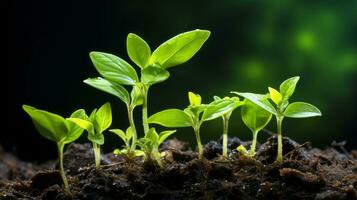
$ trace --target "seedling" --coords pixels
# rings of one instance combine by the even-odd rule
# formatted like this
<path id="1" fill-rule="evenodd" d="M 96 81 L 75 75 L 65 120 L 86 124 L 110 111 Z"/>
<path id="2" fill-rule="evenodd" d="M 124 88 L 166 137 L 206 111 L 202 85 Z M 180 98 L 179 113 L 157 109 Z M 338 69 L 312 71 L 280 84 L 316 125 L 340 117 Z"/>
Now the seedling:
<path id="1" fill-rule="evenodd" d="M 272 114 L 253 103 L 247 99 L 245 99 L 242 108 L 241 113 L 242 119 L 245 124 L 251 131 L 253 135 L 253 138 L 249 154 L 250 157 L 254 157 L 256 145 L 258 132 L 262 129 L 268 124 L 272 117 Z"/>
<path id="2" fill-rule="evenodd" d="M 222 100 L 216 101 L 208 105 L 201 103 L 201 96 L 190 92 L 188 93 L 190 105 L 183 110 L 175 109 L 170 109 L 164 110 L 153 115 L 149 119 L 149 123 L 158 124 L 167 127 L 192 127 L 194 130 L 197 142 L 198 150 L 198 156 L 200 160 L 203 158 L 203 147 L 201 143 L 200 132 L 200 128 L 204 121 L 207 121 L 215 119 L 231 111 L 234 106 L 235 108 L 235 101 L 231 100 Z"/>
<path id="3" fill-rule="evenodd" d="M 224 96 L 223 101 L 231 101 L 235 102 L 235 106 L 232 107 L 231 110 L 226 113 L 227 114 L 222 115 L 223 125 L 223 150 L 222 155 L 226 157 L 227 157 L 227 153 L 228 149 L 227 147 L 228 141 L 228 136 L 229 120 L 233 111 L 237 108 L 242 105 L 242 102 L 238 100 L 240 99 L 237 97 L 225 97 Z M 214 100 L 216 100 L 210 105 L 214 105 L 215 103 L 219 103 L 223 100 L 220 97 L 216 96 L 214 96 Z"/>
<path id="4" fill-rule="evenodd" d="M 148 44 L 141 38 L 139 36 L 132 33 L 128 34 L 127 39 L 127 52 L 131 60 L 140 68 L 141 72 L 140 81 L 134 68 L 129 64 L 120 58 L 111 54 L 99 52 L 91 52 L 90 57 L 97 71 L 110 83 L 91 85 L 99 89 L 115 95 L 128 104 L 129 100 L 127 93 L 122 85 L 136 86 L 141 94 L 142 102 L 142 116 L 143 126 L 145 134 L 149 131 L 147 106 L 148 98 L 148 92 L 150 87 L 155 84 L 166 80 L 170 75 L 167 69 L 174 66 L 184 63 L 194 56 L 208 38 L 211 32 L 204 30 L 195 30 L 180 34 L 170 39 L 162 44 L 152 53 Z M 136 132 L 134 128 L 133 122 L 131 122 L 131 126 L 133 129 L 134 135 L 132 144 L 135 144 L 135 138 Z M 132 113 L 132 109 L 128 109 L 128 113 Z M 129 121 L 133 121 L 131 116 L 129 120 Z M 84 81 L 89 84 L 89 81 Z"/>
<path id="5" fill-rule="evenodd" d="M 100 145 L 104 145 L 104 137 L 103 132 L 110 127 L 110 126 L 112 122 L 112 116 L 110 103 L 106 103 L 98 109 L 94 109 L 90 115 L 89 118 L 86 114 L 85 116 L 81 118 L 73 117 L 67 118 L 68 121 L 72 122 L 80 127 L 84 129 L 88 132 L 88 138 L 92 143 L 95 158 L 95 162 L 96 168 L 100 168 Z"/>
<path id="6" fill-rule="evenodd" d="M 120 129 L 112 129 L 108 131 L 115 133 L 118 137 L 120 137 L 121 138 L 125 145 L 123 149 L 116 149 L 114 150 L 114 154 L 117 155 L 121 154 L 126 156 L 130 159 L 139 156 L 143 156 L 143 154 L 144 152 L 140 150 L 132 150 L 132 146 L 133 147 L 130 143 L 131 140 L 133 136 L 133 132 L 131 127 L 128 127 L 125 132 Z"/>
<path id="7" fill-rule="evenodd" d="M 159 146 L 171 135 L 177 131 L 175 130 L 162 131 L 159 135 L 154 128 L 151 128 L 147 134 L 142 138 L 138 140 L 138 144 L 141 148 L 142 150 L 145 154 L 145 159 L 150 159 L 156 161 L 158 165 L 159 165 L 162 169 L 163 165 L 161 161 L 161 155 L 158 150 Z"/>
<path id="8" fill-rule="evenodd" d="M 33 123 L 40 134 L 45 138 L 54 142 L 56 142 L 58 150 L 59 165 L 60 171 L 61 176 L 66 190 L 70 192 L 68 183 L 67 179 L 65 175 L 63 164 L 63 150 L 65 145 L 71 143 L 80 137 L 83 132 L 83 129 L 67 121 L 62 117 L 56 114 L 46 111 L 37 109 L 33 107 L 27 105 L 23 105 L 24 110 L 32 119 Z M 71 117 L 76 118 L 82 118 L 85 114 L 85 112 L 82 108 L 72 113 Z"/>
<path id="9" fill-rule="evenodd" d="M 302 102 L 296 102 L 289 104 L 289 98 L 291 97 L 295 90 L 296 85 L 300 77 L 296 76 L 288 79 L 281 83 L 279 91 L 273 88 L 269 87 L 269 94 L 264 95 L 260 94 L 248 93 L 232 92 L 249 100 L 260 107 L 274 115 L 276 117 L 278 133 L 278 150 L 277 161 L 281 164 L 283 160 L 282 151 L 282 122 L 285 117 L 296 118 L 303 118 L 310 117 L 321 116 L 320 110 L 314 106 L 308 103 Z M 275 106 L 273 106 L 269 100 L 271 100 Z"/>

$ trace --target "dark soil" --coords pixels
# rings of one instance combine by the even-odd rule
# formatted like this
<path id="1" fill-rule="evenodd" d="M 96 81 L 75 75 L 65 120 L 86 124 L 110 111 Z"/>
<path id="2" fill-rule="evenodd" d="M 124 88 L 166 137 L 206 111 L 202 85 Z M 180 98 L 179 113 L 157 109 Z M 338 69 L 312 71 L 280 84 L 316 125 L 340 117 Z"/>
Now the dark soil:
<path id="1" fill-rule="evenodd" d="M 337 144 L 324 150 L 313 148 L 307 144 L 298 144 L 288 138 L 284 138 L 284 163 L 280 164 L 274 162 L 276 155 L 276 138 L 272 137 L 266 142 L 258 146 L 258 151 L 254 159 L 244 157 L 234 150 L 230 152 L 229 160 L 220 156 L 222 149 L 220 142 L 212 141 L 207 144 L 204 151 L 206 159 L 199 161 L 195 152 L 186 149 L 186 144 L 174 139 L 164 143 L 160 149 L 165 152 L 164 162 L 165 166 L 162 170 L 151 162 L 145 162 L 139 158 L 129 161 L 122 157 L 116 157 L 111 154 L 102 155 L 102 168 L 97 169 L 93 166 L 94 160 L 90 144 L 73 144 L 68 146 L 64 162 L 72 193 L 68 194 L 63 189 L 59 172 L 53 169 L 57 166 L 57 162 L 50 162 L 40 165 L 36 165 L 20 161 L 10 154 L 5 153 L 0 150 L 0 199 L 180 199 L 184 200 L 197 199 L 314 199 L 357 199 L 356 193 L 357 181 L 357 151 L 347 152 Z M 236 138 L 231 138 L 229 142 L 229 148 L 234 149 L 241 144 L 249 148 L 249 143 L 243 142 Z"/>

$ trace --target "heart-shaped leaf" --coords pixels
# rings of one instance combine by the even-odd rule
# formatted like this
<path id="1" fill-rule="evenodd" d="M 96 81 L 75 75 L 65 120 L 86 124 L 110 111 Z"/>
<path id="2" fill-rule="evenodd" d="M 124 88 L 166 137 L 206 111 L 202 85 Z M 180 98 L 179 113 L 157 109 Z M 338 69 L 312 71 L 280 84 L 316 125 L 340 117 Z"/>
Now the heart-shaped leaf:
<path id="1" fill-rule="evenodd" d="M 262 129 L 268 124 L 272 117 L 272 114 L 267 111 L 259 106 L 253 103 L 247 99 L 245 99 L 241 111 L 241 115 L 242 119 L 245 124 L 253 133 L 257 133 L 258 132 Z"/>

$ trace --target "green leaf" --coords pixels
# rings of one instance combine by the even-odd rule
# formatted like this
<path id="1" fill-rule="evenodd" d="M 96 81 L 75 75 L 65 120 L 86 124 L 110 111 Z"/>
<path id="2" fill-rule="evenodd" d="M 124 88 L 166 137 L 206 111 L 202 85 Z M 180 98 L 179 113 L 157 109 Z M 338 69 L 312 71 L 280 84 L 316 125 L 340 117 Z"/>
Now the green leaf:
<path id="1" fill-rule="evenodd" d="M 123 101 L 124 103 L 129 104 L 130 100 L 130 97 L 128 92 L 124 87 L 119 84 L 113 82 L 100 77 L 96 77 L 98 78 L 89 78 L 83 81 L 85 83 L 97 89 L 113 95 L 117 97 Z"/>
<path id="2" fill-rule="evenodd" d="M 273 114 L 273 115 L 277 115 L 277 112 L 273 105 L 271 104 L 267 98 L 267 95 L 258 94 L 250 93 L 230 92 L 243 97 L 249 100 L 267 111 Z"/>
<path id="3" fill-rule="evenodd" d="M 147 133 L 145 137 L 146 138 L 150 140 L 152 144 L 157 144 L 159 140 L 159 136 L 156 131 L 155 128 L 150 128 L 150 129 Z"/>
<path id="4" fill-rule="evenodd" d="M 151 51 L 149 46 L 142 38 L 137 35 L 133 33 L 129 33 L 127 37 L 127 52 L 131 60 L 142 69 L 145 68 L 149 60 L 151 55 Z"/>
<path id="5" fill-rule="evenodd" d="M 246 99 L 245 99 L 242 107 L 241 112 L 242 119 L 246 126 L 254 133 L 258 132 L 262 129 L 268 124 L 272 117 L 272 114 L 268 112 L 264 109 L 257 105 Z"/>
<path id="6" fill-rule="evenodd" d="M 316 107 L 308 103 L 302 102 L 295 102 L 290 104 L 289 104 L 284 112 L 284 116 L 292 118 L 305 118 L 310 117 L 321 116 L 321 114 L 320 110 Z"/>
<path id="7" fill-rule="evenodd" d="M 94 65 L 99 73 L 105 78 L 118 84 L 129 85 L 133 85 L 137 82 L 139 82 L 139 80 L 136 72 L 134 68 L 125 61 L 122 59 L 114 55 L 106 53 L 98 52 L 91 52 L 90 57 Z"/>
<path id="8" fill-rule="evenodd" d="M 92 122 L 96 121 L 95 120 L 97 109 L 93 109 L 93 110 L 90 115 L 88 120 Z"/>
<path id="9" fill-rule="evenodd" d="M 119 129 L 110 129 L 109 131 L 115 134 L 121 138 L 126 145 L 128 144 L 128 140 L 126 134 L 124 133 L 125 132 Z"/>
<path id="10" fill-rule="evenodd" d="M 151 85 L 162 82 L 169 78 L 170 74 L 167 70 L 162 68 L 155 65 L 153 66 L 149 66 L 144 69 L 142 69 L 141 74 L 142 74 L 141 78 L 141 82 L 145 84 Z"/>
<path id="11" fill-rule="evenodd" d="M 150 117 L 148 118 L 149 123 L 159 124 L 160 125 L 168 127 L 188 127 L 192 126 L 192 121 L 190 117 L 183 111 L 178 109 L 169 109 L 156 113 Z"/>
<path id="12" fill-rule="evenodd" d="M 95 143 L 99 145 L 103 145 L 104 143 L 104 135 L 102 134 L 95 134 L 89 133 L 88 136 L 88 140 L 90 140 L 90 141 Z"/>
<path id="13" fill-rule="evenodd" d="M 189 102 L 191 106 L 197 106 L 201 105 L 202 98 L 201 97 L 199 94 L 196 94 L 192 92 L 188 92 Z"/>
<path id="14" fill-rule="evenodd" d="M 176 132 L 176 130 L 166 130 L 168 131 L 164 131 L 159 134 L 159 136 L 158 145 L 159 145 L 167 139 L 168 137 Z"/>
<path id="15" fill-rule="evenodd" d="M 295 77 L 290 78 L 284 81 L 280 86 L 280 92 L 284 99 L 287 100 L 294 92 L 296 85 L 300 78 L 299 76 L 295 76 Z"/>
<path id="16" fill-rule="evenodd" d="M 72 142 L 76 140 L 80 137 L 83 132 L 83 129 L 74 123 L 68 123 L 69 129 L 69 131 L 63 142 L 65 144 L 71 143 Z M 79 109 L 72 113 L 70 117 L 73 118 L 79 118 L 83 119 L 83 118 L 87 117 L 84 109 Z"/>
<path id="17" fill-rule="evenodd" d="M 142 105 L 143 103 L 143 99 L 142 92 L 140 90 L 139 86 L 135 85 L 136 86 L 133 86 L 131 93 L 131 105 L 134 106 Z"/>
<path id="18" fill-rule="evenodd" d="M 100 107 L 96 113 L 95 117 L 94 126 L 97 132 L 97 133 L 101 133 L 108 128 L 109 128 L 112 122 L 112 117 L 111 106 L 109 102 L 106 103 Z"/>
<path id="19" fill-rule="evenodd" d="M 269 87 L 268 88 L 269 91 L 270 97 L 275 104 L 277 105 L 281 102 L 283 97 L 282 96 L 276 89 Z"/>
<path id="20" fill-rule="evenodd" d="M 133 134 L 133 132 L 132 127 L 129 126 L 126 130 L 125 134 L 126 132 L 126 136 L 128 141 L 132 138 Z"/>
<path id="21" fill-rule="evenodd" d="M 170 39 L 159 46 L 153 53 L 150 58 L 149 65 L 156 64 L 161 65 L 164 69 L 184 63 L 194 56 L 195 54 L 201 47 L 208 38 L 210 34 L 210 32 L 206 30 L 195 30 L 180 34 Z"/>
<path id="22" fill-rule="evenodd" d="M 94 127 L 92 123 L 92 122 L 89 121 L 84 119 L 78 118 L 68 118 L 65 120 L 72 122 L 81 128 L 86 130 L 90 133 L 94 134 Z"/>
<path id="23" fill-rule="evenodd" d="M 232 111 L 235 107 L 235 102 L 230 100 L 226 100 L 222 99 L 222 100 L 215 101 L 210 104 L 208 105 L 210 105 L 203 113 L 201 121 L 207 121 L 215 119 L 222 116 L 227 113 Z"/>
<path id="24" fill-rule="evenodd" d="M 66 137 L 69 130 L 69 127 L 66 120 L 62 117 L 56 114 L 41 110 L 35 108 L 27 105 L 23 105 L 23 108 L 26 113 L 30 116 L 36 128 L 41 135 L 47 139 L 55 142 L 59 142 Z"/>

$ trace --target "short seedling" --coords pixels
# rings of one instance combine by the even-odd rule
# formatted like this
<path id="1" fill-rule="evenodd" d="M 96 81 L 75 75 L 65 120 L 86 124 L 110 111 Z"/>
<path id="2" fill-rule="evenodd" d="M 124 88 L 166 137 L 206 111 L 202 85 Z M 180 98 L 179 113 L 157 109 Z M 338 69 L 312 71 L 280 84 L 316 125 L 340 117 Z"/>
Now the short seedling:
<path id="1" fill-rule="evenodd" d="M 112 84 L 99 85 L 89 84 L 99 89 L 118 96 L 125 102 L 123 99 L 128 100 L 126 93 L 121 85 L 129 85 L 138 87 L 141 94 L 142 102 L 142 118 L 145 135 L 149 130 L 147 105 L 148 99 L 148 92 L 150 87 L 155 84 L 166 80 L 171 75 L 166 69 L 184 63 L 194 56 L 208 38 L 211 32 L 204 30 L 195 30 L 180 34 L 170 39 L 162 44 L 152 53 L 148 44 L 141 38 L 139 36 L 132 33 L 128 34 L 127 41 L 127 51 L 130 58 L 141 70 L 141 78 L 139 79 L 135 70 L 132 66 L 120 58 L 111 54 L 99 52 L 91 52 L 90 57 L 98 72 L 107 80 Z M 131 123 L 134 132 L 133 143 L 134 143 L 136 133 L 135 132 L 133 123 Z"/>
<path id="2" fill-rule="evenodd" d="M 229 120 L 233 111 L 237 108 L 242 105 L 242 102 L 238 100 L 240 99 L 237 97 L 225 97 L 224 96 L 223 101 L 231 101 L 235 102 L 235 106 L 231 108 L 231 110 L 222 116 L 223 124 L 223 143 L 222 141 L 223 150 L 222 155 L 226 157 L 227 157 L 228 147 L 227 149 L 228 141 L 228 136 Z M 216 100 L 210 104 L 213 105 L 216 103 L 220 103 L 222 100 L 220 97 L 216 96 L 214 96 L 214 100 Z"/>
<path id="3" fill-rule="evenodd" d="M 121 138 L 125 145 L 123 149 L 115 149 L 114 152 L 115 155 L 120 155 L 118 154 L 124 155 L 128 158 L 131 159 L 135 157 L 142 156 L 144 155 L 143 151 L 139 150 L 132 150 L 133 144 L 130 144 L 130 142 L 133 136 L 133 132 L 131 127 L 128 127 L 125 132 L 120 129 L 110 129 L 109 131 L 114 133 Z"/>
<path id="4" fill-rule="evenodd" d="M 95 158 L 95 162 L 96 168 L 100 168 L 100 145 L 104 145 L 104 137 L 103 132 L 110 127 L 110 126 L 112 122 L 112 116 L 110 103 L 106 103 L 98 109 L 94 109 L 90 115 L 89 118 L 86 114 L 85 116 L 81 118 L 73 117 L 67 118 L 68 121 L 72 122 L 80 127 L 84 129 L 88 132 L 88 138 L 92 143 Z"/>
<path id="5" fill-rule="evenodd" d="M 198 156 L 200 160 L 203 158 L 203 147 L 201 143 L 200 132 L 200 128 L 204 121 L 207 121 L 215 119 L 231 111 L 234 106 L 235 108 L 235 101 L 231 100 L 231 101 L 224 100 L 216 101 L 208 105 L 201 103 L 201 97 L 200 95 L 189 92 L 189 100 L 190 104 L 187 108 L 183 110 L 175 109 L 170 109 L 164 110 L 153 115 L 149 119 L 149 123 L 158 124 L 167 127 L 192 127 L 194 130 L 197 142 L 198 150 Z"/>
<path id="6" fill-rule="evenodd" d="M 250 157 L 254 157 L 256 145 L 258 132 L 262 129 L 268 124 L 272 117 L 272 114 L 263 109 L 250 101 L 247 99 L 245 99 L 241 110 L 241 115 L 242 119 L 245 124 L 251 131 L 253 135 L 253 138 L 249 154 Z"/>
<path id="7" fill-rule="evenodd" d="M 175 130 L 162 131 L 159 135 L 154 128 L 151 128 L 147 134 L 142 138 L 141 137 L 138 141 L 138 145 L 142 148 L 141 149 L 145 154 L 145 159 L 148 160 L 154 160 L 159 166 L 162 169 L 163 165 L 161 161 L 161 155 L 158 149 L 160 145 L 161 144 L 171 135 L 177 131 Z"/>
<path id="8" fill-rule="evenodd" d="M 304 118 L 308 117 L 321 116 L 319 109 L 312 105 L 304 102 L 296 102 L 289 104 L 289 98 L 291 97 L 295 90 L 296 85 L 299 79 L 298 75 L 297 77 L 293 77 L 286 80 L 280 85 L 280 92 L 274 89 L 269 87 L 269 94 L 265 95 L 260 94 L 248 93 L 232 92 L 249 100 L 260 107 L 274 115 L 275 115 L 277 121 L 278 137 L 278 150 L 277 161 L 281 164 L 283 160 L 282 143 L 282 122 L 284 117 L 297 118 Z M 269 100 L 269 99 L 276 105 L 274 107 Z"/>
<path id="9" fill-rule="evenodd" d="M 80 137 L 83 131 L 83 129 L 67 121 L 62 117 L 56 114 L 41 110 L 35 108 L 27 105 L 23 105 L 23 108 L 27 114 L 31 117 L 34 124 L 39 133 L 45 138 L 52 141 L 56 142 L 58 150 L 59 163 L 60 173 L 66 190 L 69 192 L 69 185 L 67 179 L 65 175 L 63 164 L 63 150 L 65 145 L 71 143 Z M 85 113 L 84 109 L 80 109 L 72 113 L 71 117 L 76 118 L 80 118 L 84 117 Z"/>

